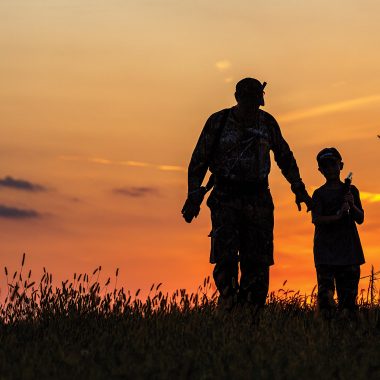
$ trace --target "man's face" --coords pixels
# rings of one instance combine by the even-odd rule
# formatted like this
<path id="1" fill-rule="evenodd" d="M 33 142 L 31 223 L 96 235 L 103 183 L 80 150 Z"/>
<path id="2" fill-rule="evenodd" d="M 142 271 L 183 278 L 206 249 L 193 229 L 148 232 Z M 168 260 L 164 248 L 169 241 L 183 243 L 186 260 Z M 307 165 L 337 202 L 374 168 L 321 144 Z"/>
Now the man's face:
<path id="1" fill-rule="evenodd" d="M 340 172 L 342 168 L 342 162 L 339 160 L 334 158 L 330 158 L 328 159 L 324 159 L 319 162 L 319 171 L 323 174 L 326 179 L 326 180 L 330 180 L 339 179 L 340 177 Z"/>

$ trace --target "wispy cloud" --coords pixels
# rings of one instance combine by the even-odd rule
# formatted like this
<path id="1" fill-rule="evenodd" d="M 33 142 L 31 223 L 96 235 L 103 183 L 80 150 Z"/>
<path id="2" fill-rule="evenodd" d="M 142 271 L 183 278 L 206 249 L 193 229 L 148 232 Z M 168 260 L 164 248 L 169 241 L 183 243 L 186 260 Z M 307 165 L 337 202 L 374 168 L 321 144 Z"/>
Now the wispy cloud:
<path id="1" fill-rule="evenodd" d="M 119 188 L 113 189 L 113 192 L 120 195 L 137 198 L 135 197 L 143 197 L 151 195 L 157 195 L 159 191 L 155 188 L 149 187 L 122 187 L 124 188 Z"/>
<path id="2" fill-rule="evenodd" d="M 231 62 L 227 60 L 220 60 L 215 63 L 215 67 L 220 71 L 222 72 L 225 71 L 231 67 Z"/>
<path id="3" fill-rule="evenodd" d="M 113 162 L 111 160 L 99 158 L 93 158 L 89 160 L 92 162 L 97 163 L 105 165 L 112 164 Z"/>
<path id="4" fill-rule="evenodd" d="M 1 179 L 0 180 L 0 187 L 5 187 L 20 190 L 32 192 L 46 191 L 46 188 L 38 184 L 35 184 L 25 180 L 19 179 L 15 179 L 10 176 L 6 176 L 5 178 Z"/>
<path id="5" fill-rule="evenodd" d="M 120 164 L 128 166 L 137 167 L 147 167 L 152 166 L 148 163 L 135 161 L 121 161 Z"/>
<path id="6" fill-rule="evenodd" d="M 79 161 L 88 162 L 96 164 L 107 165 L 113 165 L 134 167 L 149 168 L 153 168 L 162 171 L 173 171 L 177 172 L 179 171 L 186 172 L 187 168 L 181 166 L 169 165 L 159 165 L 146 162 L 134 161 L 121 161 L 95 157 L 70 156 L 59 156 L 59 159 L 69 161 Z"/>
<path id="7" fill-rule="evenodd" d="M 339 102 L 331 103 L 298 111 L 289 113 L 278 117 L 279 121 L 284 122 L 289 122 L 296 121 L 319 116 L 331 113 L 343 111 L 364 105 L 380 102 L 380 95 L 375 95 L 370 96 L 352 99 Z"/>
<path id="8" fill-rule="evenodd" d="M 186 171 L 186 169 L 180 166 L 166 165 L 161 165 L 157 166 L 158 169 L 164 171 Z"/>
<path id="9" fill-rule="evenodd" d="M 41 216 L 37 211 L 33 210 L 16 208 L 3 205 L 0 205 L 0 217 L 2 218 L 17 219 L 24 219 L 37 218 Z"/>

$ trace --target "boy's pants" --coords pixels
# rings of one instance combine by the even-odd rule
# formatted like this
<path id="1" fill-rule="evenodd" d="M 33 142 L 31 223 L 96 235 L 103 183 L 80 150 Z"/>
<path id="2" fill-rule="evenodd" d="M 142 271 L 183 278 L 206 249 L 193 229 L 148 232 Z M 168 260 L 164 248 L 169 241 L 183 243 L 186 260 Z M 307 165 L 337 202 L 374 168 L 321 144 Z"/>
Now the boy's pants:
<path id="1" fill-rule="evenodd" d="M 358 287 L 360 276 L 360 265 L 316 265 L 318 288 L 318 306 L 320 310 L 325 309 L 331 309 L 335 306 L 333 296 L 336 287 L 338 299 L 338 309 L 340 310 L 347 309 L 353 311 L 357 309 L 356 300 L 358 292 Z"/>

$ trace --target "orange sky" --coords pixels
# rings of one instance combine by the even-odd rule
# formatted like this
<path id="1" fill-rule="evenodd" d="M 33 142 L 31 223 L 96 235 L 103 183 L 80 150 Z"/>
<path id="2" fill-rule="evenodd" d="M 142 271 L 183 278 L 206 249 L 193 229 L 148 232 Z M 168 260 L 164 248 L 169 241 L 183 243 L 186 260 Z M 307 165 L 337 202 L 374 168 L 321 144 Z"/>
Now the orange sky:
<path id="1" fill-rule="evenodd" d="M 268 1 L 264 2 L 213 0 L 186 0 L 179 2 L 168 0 L 3 0 L 0 4 L 0 157 L 2 164 L 0 168 L 0 205 L 13 209 L 35 210 L 36 217 L 11 217 L 3 209 L 0 213 L 0 235 L 1 263 L 16 270 L 23 252 L 27 252 L 27 264 L 38 274 L 44 265 L 60 279 L 71 276 L 74 272 L 92 271 L 97 265 L 102 265 L 106 276 L 120 266 L 120 283 L 131 289 L 148 289 L 153 282 L 163 282 L 168 290 L 179 288 L 194 289 L 213 268 L 208 262 L 210 221 L 208 208 L 204 207 L 200 217 L 189 226 L 180 218 L 180 211 L 186 192 L 186 170 L 190 156 L 205 120 L 211 113 L 234 104 L 233 92 L 236 81 L 249 75 L 267 82 L 265 109 L 277 118 L 299 164 L 302 176 L 310 192 L 324 181 L 316 169 L 315 155 L 324 146 L 337 146 L 345 161 L 344 174 L 353 170 L 355 185 L 362 191 L 366 220 L 359 229 L 367 261 L 362 273 L 367 274 L 371 263 L 380 270 L 378 251 L 380 188 L 378 161 L 380 142 L 376 135 L 380 133 L 380 51 L 379 3 L 375 1 Z M 276 209 L 275 242 L 275 265 L 272 269 L 271 288 L 277 290 L 286 278 L 288 287 L 310 292 L 315 283 L 312 250 L 313 227 L 308 214 L 297 212 L 289 186 L 274 163 L 270 179 Z M 40 186 L 36 191 L 21 189 L 19 183 L 4 187 L 6 176 Z"/>

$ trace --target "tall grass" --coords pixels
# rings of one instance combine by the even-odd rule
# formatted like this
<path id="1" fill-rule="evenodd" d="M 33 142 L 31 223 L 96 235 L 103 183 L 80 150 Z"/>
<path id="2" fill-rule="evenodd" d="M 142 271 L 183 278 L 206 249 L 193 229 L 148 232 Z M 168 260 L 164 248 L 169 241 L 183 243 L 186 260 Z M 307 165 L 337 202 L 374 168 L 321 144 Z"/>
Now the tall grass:
<path id="1" fill-rule="evenodd" d="M 209 277 L 192 295 L 181 289 L 171 294 L 161 292 L 161 284 L 153 285 L 146 299 L 141 299 L 138 291 L 133 293 L 117 287 L 118 269 L 113 279 L 109 278 L 102 284 L 99 279 L 102 268 L 98 267 L 91 274 L 74 274 L 73 278 L 53 287 L 53 276 L 45 268 L 40 281 L 34 281 L 31 272 L 25 269 L 25 256 L 23 256 L 21 268 L 12 274 L 4 269 L 8 284 L 4 301 L 0 305 L 0 379 L 52 379 L 141 379 L 193 378 L 197 379 L 306 378 L 317 379 L 342 378 L 378 378 L 380 374 L 379 354 L 380 350 L 380 312 L 375 270 L 370 276 L 368 292 L 362 292 L 359 298 L 360 309 L 357 321 L 338 317 L 328 321 L 315 317 L 315 288 L 310 296 L 284 288 L 269 294 L 266 307 L 258 313 L 249 307 L 238 307 L 231 313 L 217 312 L 217 293 L 212 291 Z"/>

